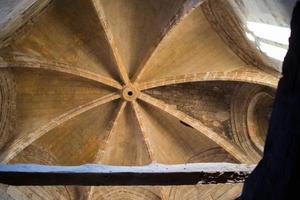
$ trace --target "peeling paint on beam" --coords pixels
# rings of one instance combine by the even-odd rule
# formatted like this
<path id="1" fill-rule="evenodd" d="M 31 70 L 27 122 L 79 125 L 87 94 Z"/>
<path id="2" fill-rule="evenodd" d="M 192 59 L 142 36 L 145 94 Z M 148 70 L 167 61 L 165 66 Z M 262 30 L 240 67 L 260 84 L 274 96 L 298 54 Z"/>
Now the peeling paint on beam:
<path id="1" fill-rule="evenodd" d="M 251 173 L 255 166 L 253 165 L 222 163 L 197 163 L 195 164 L 171 165 L 153 164 L 145 166 L 137 166 L 127 167 L 90 164 L 78 166 L 52 166 L 29 164 L 0 165 L 0 183 L 12 185 L 73 185 L 96 186 L 153 185 L 185 185 L 208 184 L 241 183 L 243 183 L 246 177 Z"/>

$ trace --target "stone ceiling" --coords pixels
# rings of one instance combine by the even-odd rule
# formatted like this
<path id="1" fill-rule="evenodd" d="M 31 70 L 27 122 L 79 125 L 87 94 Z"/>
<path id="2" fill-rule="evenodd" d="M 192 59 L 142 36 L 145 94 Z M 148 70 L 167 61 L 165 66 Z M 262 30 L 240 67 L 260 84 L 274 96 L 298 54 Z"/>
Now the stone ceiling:
<path id="1" fill-rule="evenodd" d="M 152 163 L 176 164 L 180 163 L 203 162 L 257 163 L 261 156 L 273 100 L 278 80 L 280 62 L 266 61 L 262 52 L 248 39 L 238 7 L 233 6 L 237 2 L 220 0 L 215 1 L 187 0 L 170 1 L 140 0 L 113 1 L 107 0 L 68 0 L 36 1 L 24 1 L 0 2 L 3 6 L 0 13 L 3 17 L 0 22 L 0 72 L 0 161 L 4 163 L 34 163 L 58 165 L 78 165 L 88 163 L 100 163 L 114 165 L 146 165 Z M 24 187 L 0 186 L 0 197 L 11 199 L 177 199 L 231 199 L 238 196 L 242 185 L 209 185 L 205 186 L 151 187 Z M 282 23 L 288 22 L 283 18 Z"/>

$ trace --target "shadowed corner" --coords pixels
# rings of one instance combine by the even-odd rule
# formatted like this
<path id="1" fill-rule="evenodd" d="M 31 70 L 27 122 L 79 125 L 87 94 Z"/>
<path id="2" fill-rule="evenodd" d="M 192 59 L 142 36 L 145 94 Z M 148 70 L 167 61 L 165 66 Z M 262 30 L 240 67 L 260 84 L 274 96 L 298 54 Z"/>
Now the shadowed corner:
<path id="1" fill-rule="evenodd" d="M 291 199 L 295 199 L 298 194 L 298 189 L 295 187 L 300 177 L 299 169 L 300 157 L 299 158 L 300 150 L 300 115 L 299 110 L 300 98 L 300 72 L 299 68 L 300 58 L 300 3 L 298 0 L 293 13 L 291 24 L 291 36 L 289 42 L 289 49 L 283 64 L 283 76 L 280 80 L 274 105 L 264 152 L 263 158 L 258 165 L 245 182 L 242 194 L 238 199 L 239 200 Z"/>

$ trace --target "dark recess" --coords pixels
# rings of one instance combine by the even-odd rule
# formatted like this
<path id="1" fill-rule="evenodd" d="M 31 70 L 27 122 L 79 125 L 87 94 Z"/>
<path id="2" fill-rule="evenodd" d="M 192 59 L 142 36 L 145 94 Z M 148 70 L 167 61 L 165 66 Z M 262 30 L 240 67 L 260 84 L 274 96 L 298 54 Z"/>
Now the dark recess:
<path id="1" fill-rule="evenodd" d="M 289 49 L 283 64 L 283 76 L 279 83 L 271 117 L 269 129 L 264 152 L 263 158 L 253 172 L 246 181 L 242 194 L 239 200 L 282 200 L 299 199 L 299 189 L 297 188 L 300 178 L 300 3 L 298 0 L 293 13 L 291 25 L 292 34 L 291 32 Z"/>

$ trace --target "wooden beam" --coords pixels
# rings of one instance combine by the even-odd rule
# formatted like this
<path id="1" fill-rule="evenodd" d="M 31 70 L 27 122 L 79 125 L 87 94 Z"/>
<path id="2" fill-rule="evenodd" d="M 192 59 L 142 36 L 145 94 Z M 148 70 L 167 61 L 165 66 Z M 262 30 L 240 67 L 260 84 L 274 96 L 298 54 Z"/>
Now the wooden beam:
<path id="1" fill-rule="evenodd" d="M 95 186 L 104 186 L 147 185 L 184 185 L 207 184 L 242 183 L 251 172 L 255 166 L 251 165 L 245 165 L 225 163 L 197 163 L 195 164 L 167 165 L 157 164 L 153 164 L 145 166 L 116 166 L 89 164 L 78 166 L 51 166 L 30 164 L 0 165 L 0 183 L 12 185 L 82 185 L 86 186 L 90 185 Z"/>

